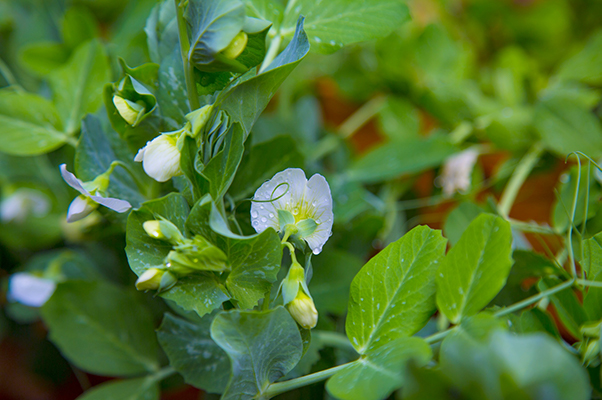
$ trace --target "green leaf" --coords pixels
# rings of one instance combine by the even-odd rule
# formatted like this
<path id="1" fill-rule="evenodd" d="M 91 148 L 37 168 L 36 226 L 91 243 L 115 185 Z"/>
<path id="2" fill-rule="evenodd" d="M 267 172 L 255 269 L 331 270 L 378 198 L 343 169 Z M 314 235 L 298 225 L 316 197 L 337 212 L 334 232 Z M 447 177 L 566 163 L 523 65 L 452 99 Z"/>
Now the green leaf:
<path id="1" fill-rule="evenodd" d="M 574 337 L 578 339 L 582 337 L 580 327 L 589 320 L 586 312 L 576 294 L 573 290 L 568 289 L 556 293 L 549 297 L 554 307 L 557 316 L 569 333 Z M 549 276 L 543 279 L 538 284 L 539 291 L 543 291 L 563 283 L 560 279 Z"/>
<path id="2" fill-rule="evenodd" d="M 76 149 L 75 162 L 76 175 L 83 181 L 90 181 L 106 171 L 114 160 L 119 160 L 129 166 L 130 170 L 138 172 L 135 178 L 143 181 L 148 179 L 140 169 L 140 165 L 135 164 L 126 145 L 115 132 L 105 132 L 102 128 L 100 121 L 92 115 L 87 115 L 82 122 L 82 132 Z M 139 205 L 145 198 L 138 192 L 136 183 L 131 175 L 120 166 L 117 166 L 111 175 L 110 184 L 107 190 L 108 195 L 114 197 L 126 200 L 135 206 Z"/>
<path id="3" fill-rule="evenodd" d="M 293 38 L 289 44 L 262 73 L 243 80 L 235 86 L 226 94 L 221 106 L 235 122 L 239 122 L 243 126 L 246 138 L 250 132 L 252 127 L 259 116 L 282 83 L 297 65 L 307 54 L 309 50 L 309 44 L 303 28 L 303 19 L 300 18 Z"/>
<path id="4" fill-rule="evenodd" d="M 163 120 L 162 131 L 173 131 L 181 128 L 186 121 L 185 115 L 191 111 L 188 102 L 183 65 L 179 46 L 177 46 L 170 55 L 162 59 L 159 69 L 158 76 L 158 89 L 156 95 L 158 105 Z"/>
<path id="5" fill-rule="evenodd" d="M 159 342 L 166 353 L 173 368 L 182 375 L 187 383 L 211 393 L 223 393 L 229 379 L 230 362 L 226 354 L 210 337 L 210 326 L 212 319 L 206 317 L 194 322 L 183 320 L 166 313 L 163 321 L 157 332 Z"/>
<path id="6" fill-rule="evenodd" d="M 19 54 L 19 61 L 26 69 L 39 76 L 44 76 L 63 65 L 69 59 L 69 52 L 64 45 L 60 43 L 43 41 L 43 42 L 28 44 L 22 47 Z"/>
<path id="7" fill-rule="evenodd" d="M 403 174 L 416 173 L 439 165 L 457 150 L 445 137 L 436 136 L 432 138 L 403 141 L 392 141 L 367 153 L 351 164 L 347 172 L 348 180 L 370 183 L 378 182 L 398 177 Z"/>
<path id="8" fill-rule="evenodd" d="M 212 65 L 218 61 L 235 61 L 222 57 L 216 61 L 216 56 L 227 47 L 242 29 L 245 19 L 245 7 L 240 0 L 218 0 L 212 1 L 190 0 L 187 8 L 186 19 L 188 23 L 191 37 L 190 44 L 190 51 L 187 56 L 191 63 L 201 71 L 213 72 L 217 69 Z"/>
<path id="9" fill-rule="evenodd" d="M 387 97 L 384 107 L 379 111 L 378 118 L 379 125 L 384 134 L 391 140 L 409 140 L 417 138 L 419 134 L 420 122 L 418 109 L 413 106 L 409 101 L 403 98 L 391 97 Z"/>
<path id="10" fill-rule="evenodd" d="M 445 251 L 446 241 L 439 232 L 420 225 L 409 232 L 397 241 L 389 245 L 367 263 L 353 280 L 350 291 L 349 311 L 346 322 L 346 332 L 354 348 L 361 354 L 374 350 L 393 340 L 413 335 L 424 326 L 435 310 L 435 275 L 438 263 Z"/>
<path id="11" fill-rule="evenodd" d="M 94 387 L 77 398 L 77 400 L 158 400 L 160 395 L 159 386 L 154 378 L 150 377 L 137 378 L 117 381 L 113 380 Z"/>
<path id="12" fill-rule="evenodd" d="M 73 364 L 86 371 L 97 375 L 120 376 L 130 376 L 158 370 L 157 348 L 151 316 L 135 292 L 121 289 L 106 282 L 69 281 L 59 285 L 51 298 L 41 309 L 42 317 L 50 332 L 50 339 Z"/>
<path id="13" fill-rule="evenodd" d="M 79 130 L 81 118 L 88 113 L 94 113 L 102 105 L 102 93 L 104 85 L 109 79 L 109 66 L 105 52 L 101 43 L 97 39 L 78 46 L 66 65 L 49 75 L 49 82 L 54 94 L 54 100 L 66 132 L 71 134 Z"/>
<path id="14" fill-rule="evenodd" d="M 536 107 L 534 119 L 536 128 L 544 143 L 546 148 L 563 157 L 574 151 L 580 151 L 595 159 L 602 157 L 602 126 L 598 118 L 585 107 L 573 101 L 560 97 L 551 96 L 541 100 Z"/>
<path id="15" fill-rule="evenodd" d="M 203 174 L 210 182 L 209 188 L 211 196 L 214 201 L 220 201 L 230 186 L 233 180 L 243 155 L 244 149 L 243 140 L 244 142 L 244 132 L 239 124 L 235 124 L 231 128 L 229 132 L 225 134 L 224 146 L 209 162 L 203 170 Z"/>
<path id="16" fill-rule="evenodd" d="M 175 48 L 179 48 L 178 30 L 176 16 L 175 2 L 171 1 L 164 1 L 158 3 L 152 10 L 147 20 L 144 28 L 147 38 L 147 42 L 150 58 L 155 64 L 160 64 L 162 60 L 173 53 Z"/>
<path id="17" fill-rule="evenodd" d="M 130 268 L 139 276 L 149 268 L 163 265 L 165 258 L 172 249 L 172 245 L 166 241 L 158 240 L 150 237 L 145 231 L 142 226 L 145 221 L 158 219 L 162 217 L 174 223 L 181 232 L 186 232 L 185 223 L 189 210 L 187 202 L 181 194 L 172 193 L 162 198 L 146 202 L 139 210 L 132 211 L 128 219 L 126 234 L 126 252 Z M 204 275 L 193 275 L 185 277 L 179 279 L 177 284 L 169 290 L 159 295 L 173 301 L 186 310 L 194 310 L 201 316 L 212 311 L 220 306 L 222 302 L 226 301 L 229 297 L 222 285 L 212 273 Z"/>
<path id="18" fill-rule="evenodd" d="M 510 314 L 508 317 L 508 323 L 512 332 L 524 334 L 542 332 L 547 333 L 558 339 L 562 339 L 557 327 L 551 315 L 547 312 L 536 307 L 531 309 L 523 311 L 520 315 L 514 314 Z"/>
<path id="19" fill-rule="evenodd" d="M 567 60 L 560 66 L 557 77 L 564 80 L 576 80 L 591 85 L 598 85 L 602 83 L 602 31 L 598 31 L 591 36 L 582 50 Z"/>
<path id="20" fill-rule="evenodd" d="M 415 365 L 423 366 L 431 359 L 432 355 L 430 347 L 423 339 L 414 337 L 399 338 L 379 348 L 369 351 L 360 359 L 337 373 L 329 379 L 326 386 L 329 393 L 336 398 L 344 400 L 374 400 L 385 399 L 395 390 L 404 385 L 407 365 L 410 360 L 414 361 Z"/>
<path id="21" fill-rule="evenodd" d="M 460 239 L 463 233 L 472 221 L 479 215 L 485 211 L 482 208 L 473 202 L 467 201 L 461 203 L 448 214 L 443 227 L 443 232 L 445 236 L 449 241 L 451 245 L 455 245 Z"/>
<path id="22" fill-rule="evenodd" d="M 602 233 L 598 233 L 597 235 L 583 242 L 583 248 L 584 256 L 581 265 L 585 272 L 588 280 L 597 281 L 602 281 Z M 583 305 L 591 321 L 592 320 L 598 320 L 602 319 L 602 288 L 590 287 L 584 297 L 583 301 Z"/>
<path id="23" fill-rule="evenodd" d="M 488 304 L 500 290 L 504 286 L 512 265 L 511 251 L 512 237 L 510 226 L 508 222 L 501 218 L 490 214 L 481 214 L 469 225 L 458 242 L 448 253 L 441 263 L 436 280 L 437 286 L 437 305 L 440 311 L 453 323 L 458 323 L 464 318 L 475 314 Z"/>
<path id="24" fill-rule="evenodd" d="M 441 347 L 440 360 L 441 370 L 456 387 L 455 391 L 461 393 L 460 397 L 495 399 L 509 398 L 546 400 L 547 399 L 589 399 L 590 392 L 588 374 L 581 366 L 578 360 L 560 346 L 555 340 L 544 334 L 523 335 L 519 336 L 501 331 L 494 332 L 486 342 L 479 342 L 463 331 L 457 331 L 446 338 Z"/>
<path id="25" fill-rule="evenodd" d="M 318 257 L 312 258 L 313 271 L 313 275 L 309 286 L 312 297 L 317 308 L 320 313 L 331 313 L 341 315 L 345 314 L 349 300 L 349 292 L 352 281 L 354 277 L 360 270 L 363 264 L 362 259 L 349 253 L 338 250 L 331 250 L 322 254 Z"/>
<path id="26" fill-rule="evenodd" d="M 284 17 L 282 32 L 284 36 L 294 33 L 294 23 L 299 15 L 303 15 L 307 21 L 307 33 L 313 49 L 321 53 L 331 53 L 347 45 L 372 39 L 385 37 L 409 19 L 409 10 L 403 1 L 395 0 L 380 0 L 376 3 L 369 0 L 332 0 L 325 3 L 308 0 L 298 0 Z"/>
<path id="27" fill-rule="evenodd" d="M 0 151 L 11 155 L 28 156 L 47 153 L 63 145 L 67 140 L 67 136 L 63 133 L 59 117 L 54 105 L 42 97 L 35 94 L 4 89 L 0 91 L 0 126 L 2 126 L 2 139 L 0 143 Z"/>
<path id="28" fill-rule="evenodd" d="M 225 237 L 224 232 L 216 233 L 211 224 L 210 219 L 211 210 L 209 205 L 201 202 L 197 203 L 191 212 L 186 225 L 191 232 L 202 235 L 226 254 L 231 267 L 231 271 L 226 279 L 225 284 L 233 299 L 237 300 L 241 308 L 252 308 L 271 289 L 272 283 L 276 281 L 277 276 L 280 266 L 282 254 L 282 248 L 278 234 L 272 229 L 268 229 L 259 234 L 253 236 L 245 237 L 234 235 Z"/>
<path id="29" fill-rule="evenodd" d="M 272 22 L 275 29 L 278 28 L 282 20 L 284 12 L 284 7 L 281 1 L 277 0 L 242 0 L 246 7 L 246 14 L 249 16 Z"/>
<path id="30" fill-rule="evenodd" d="M 244 155 L 237 173 L 235 176 L 231 186 L 230 193 L 233 197 L 235 201 L 240 200 L 254 193 L 259 187 L 263 183 L 271 178 L 278 172 L 290 168 L 303 166 L 303 156 L 298 152 L 296 142 L 289 136 L 279 136 L 267 142 L 260 143 L 252 147 L 249 152 Z"/>
<path id="31" fill-rule="evenodd" d="M 223 400 L 236 399 L 258 398 L 273 383 L 291 371 L 300 359 L 302 354 L 302 339 L 296 324 L 286 309 L 281 306 L 265 312 L 249 312 L 234 310 L 217 315 L 211 327 L 211 335 L 213 339 L 229 356 L 232 366 L 232 374 L 227 387 L 222 397 Z"/>

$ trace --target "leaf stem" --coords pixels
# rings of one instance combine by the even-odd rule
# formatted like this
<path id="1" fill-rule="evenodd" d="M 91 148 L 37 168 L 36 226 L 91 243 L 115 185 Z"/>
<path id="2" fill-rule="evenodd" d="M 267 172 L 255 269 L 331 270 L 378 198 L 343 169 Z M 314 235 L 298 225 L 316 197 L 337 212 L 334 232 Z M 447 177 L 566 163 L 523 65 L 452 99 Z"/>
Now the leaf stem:
<path id="1" fill-rule="evenodd" d="M 312 384 L 326 379 L 338 372 L 357 362 L 357 360 L 337 366 L 321 371 L 301 377 L 282 382 L 271 384 L 264 393 L 264 397 L 268 399 L 285 392 Z"/>
<path id="2" fill-rule="evenodd" d="M 23 90 L 23 89 L 19 84 L 15 78 L 12 72 L 6 63 L 0 58 L 0 73 L 5 79 L 9 86 L 13 86 L 21 90 Z"/>
<path id="3" fill-rule="evenodd" d="M 327 331 L 314 330 L 312 333 L 312 337 L 313 337 L 326 346 L 334 347 L 346 350 L 350 350 L 356 353 L 356 351 L 346 336 L 342 334 L 337 332 Z"/>
<path id="4" fill-rule="evenodd" d="M 183 16 L 183 3 L 178 0 L 173 0 L 175 1 L 177 17 L 178 33 L 181 53 L 184 71 L 188 98 L 191 111 L 198 109 L 200 105 L 194 79 L 193 68 L 190 62 L 189 57 L 190 45 L 188 41 L 188 36 L 186 27 L 186 23 Z"/>
<path id="5" fill-rule="evenodd" d="M 584 279 L 576 279 L 575 282 L 580 285 L 588 287 L 602 287 L 602 282 L 598 281 L 592 281 Z"/>
<path id="6" fill-rule="evenodd" d="M 432 344 L 442 340 L 453 331 L 455 330 L 455 327 L 453 327 L 426 337 L 424 339 L 428 344 Z"/>
<path id="7" fill-rule="evenodd" d="M 519 190 L 534 167 L 543 151 L 543 147 L 537 142 L 523 157 L 514 171 L 503 193 L 500 201 L 498 205 L 498 210 L 501 216 L 507 218 L 510 211 L 515 200 Z"/>
<path id="8" fill-rule="evenodd" d="M 176 372 L 174 368 L 170 366 L 166 366 L 153 374 L 152 378 L 156 381 L 164 380 L 163 379 L 176 373 Z"/>
<path id="9" fill-rule="evenodd" d="M 342 138 L 348 138 L 363 126 L 379 112 L 381 111 L 386 101 L 386 96 L 382 95 L 378 95 L 364 104 L 357 110 L 339 126 L 338 130 Z"/>
<path id="10" fill-rule="evenodd" d="M 507 218 L 513 228 L 515 228 L 523 232 L 537 233 L 545 235 L 557 235 L 558 233 L 553 228 L 544 225 L 540 225 L 535 222 L 527 222 L 516 220 L 511 218 Z"/>
<path id="11" fill-rule="evenodd" d="M 545 297 L 547 297 L 563 290 L 570 287 L 576 282 L 574 278 L 560 284 L 556 286 L 543 291 L 522 301 L 521 301 L 510 306 L 497 311 L 493 315 L 496 317 L 498 317 L 506 315 L 535 303 Z"/>

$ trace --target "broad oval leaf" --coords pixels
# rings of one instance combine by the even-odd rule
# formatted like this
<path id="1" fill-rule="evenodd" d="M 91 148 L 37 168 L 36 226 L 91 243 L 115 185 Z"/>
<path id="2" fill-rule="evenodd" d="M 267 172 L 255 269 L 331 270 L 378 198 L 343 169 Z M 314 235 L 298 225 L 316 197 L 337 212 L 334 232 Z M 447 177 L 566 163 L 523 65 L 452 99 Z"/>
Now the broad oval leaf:
<path id="1" fill-rule="evenodd" d="M 363 357 L 337 373 L 329 379 L 326 386 L 329 393 L 338 399 L 347 400 L 377 400 L 387 398 L 391 392 L 403 386 L 408 362 L 412 359 L 416 366 L 423 366 L 431 359 L 432 355 L 430 347 L 423 339 L 414 337 L 398 338 L 381 347 L 369 352 Z"/>
<path id="2" fill-rule="evenodd" d="M 441 263 L 436 279 L 437 287 L 437 305 L 440 311 L 453 323 L 458 323 L 464 318 L 475 314 L 488 304 L 496 295 L 504 285 L 512 266 L 511 250 L 512 236 L 509 223 L 502 218 L 489 214 L 481 214 L 471 222 L 457 243 L 448 253 Z"/>
<path id="3" fill-rule="evenodd" d="M 321 53 L 331 53 L 346 45 L 358 42 L 384 37 L 388 35 L 409 19 L 409 12 L 405 2 L 397 0 L 380 0 L 376 2 L 369 0 L 331 0 L 327 1 L 299 0 L 284 17 L 282 32 L 284 36 L 291 35 L 294 31 L 294 22 L 298 15 L 303 15 L 307 21 L 307 26 L 306 30 L 312 45 L 312 48 Z"/>
<path id="4" fill-rule="evenodd" d="M 134 292 L 120 288 L 106 282 L 69 281 L 59 285 L 50 299 L 41 309 L 42 318 L 49 328 L 50 339 L 73 364 L 88 372 L 100 375 L 115 376 L 129 376 L 158 370 L 157 347 L 151 315 Z"/>
<path id="5" fill-rule="evenodd" d="M 445 251 L 446 241 L 442 236 L 440 231 L 433 230 L 425 226 L 419 226 L 410 231 L 400 239 L 388 246 L 370 260 L 361 270 L 352 282 L 346 325 L 346 332 L 354 348 L 362 355 L 391 341 L 403 337 L 411 336 L 423 327 L 435 310 L 435 275 L 438 263 Z"/>
<path id="6" fill-rule="evenodd" d="M 212 319 L 206 317 L 194 322 L 175 317 L 170 314 L 165 314 L 163 321 L 157 332 L 158 339 L 169 359 L 171 366 L 184 377 L 187 383 L 211 393 L 223 393 L 229 379 L 230 363 L 228 356 L 213 340 L 210 335 L 210 327 Z"/>
<path id="7" fill-rule="evenodd" d="M 3 88 L 0 92 L 0 126 L 2 126 L 2 139 L 0 143 L 0 151 L 11 155 L 24 156 L 43 154 L 53 150 L 64 144 L 68 138 L 66 134 L 62 133 L 62 127 L 58 113 L 53 104 L 39 95 Z"/>
<path id="8" fill-rule="evenodd" d="M 293 369 L 302 356 L 302 340 L 297 325 L 285 308 L 279 307 L 265 312 L 248 312 L 237 310 L 222 313 L 217 315 L 211 327 L 211 335 L 213 339 L 228 355 L 232 364 L 232 374 L 228 385 L 222 397 L 223 400 L 260 398 L 270 384 L 281 378 Z"/>

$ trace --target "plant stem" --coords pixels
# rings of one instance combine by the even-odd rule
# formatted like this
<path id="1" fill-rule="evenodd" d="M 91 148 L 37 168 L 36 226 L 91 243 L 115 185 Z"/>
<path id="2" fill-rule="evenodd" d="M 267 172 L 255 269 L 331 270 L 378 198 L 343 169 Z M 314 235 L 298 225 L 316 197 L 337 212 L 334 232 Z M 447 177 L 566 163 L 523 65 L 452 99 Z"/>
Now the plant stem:
<path id="1" fill-rule="evenodd" d="M 526 307 L 540 300 L 545 297 L 547 297 L 563 290 L 570 287 L 575 283 L 575 279 L 571 279 L 560 284 L 556 286 L 543 291 L 537 294 L 506 308 L 501 309 L 494 313 L 494 316 L 497 317 L 503 316 Z"/>
<path id="2" fill-rule="evenodd" d="M 473 131 L 473 126 L 470 122 L 466 121 L 462 121 L 450 134 L 450 142 L 457 145 L 462 143 L 466 139 L 468 138 Z"/>
<path id="3" fill-rule="evenodd" d="M 1 59 L 0 60 L 0 73 L 5 79 L 8 84 L 8 85 L 13 86 L 21 90 L 23 90 L 23 89 L 19 84 L 15 78 L 12 72 L 6 63 Z"/>
<path id="4" fill-rule="evenodd" d="M 356 351 L 346 336 L 340 333 L 336 332 L 315 330 L 312 333 L 312 337 L 315 337 L 320 342 L 326 346 L 334 347 L 347 350 Z"/>
<path id="5" fill-rule="evenodd" d="M 537 233 L 545 235 L 554 235 L 559 234 L 552 227 L 540 225 L 534 222 L 527 222 L 516 220 L 511 218 L 507 218 L 513 228 L 515 228 L 523 232 Z"/>
<path id="6" fill-rule="evenodd" d="M 503 193 L 500 201 L 498 205 L 498 210 L 501 216 L 507 218 L 510 211 L 515 200 L 519 190 L 534 167 L 543 151 L 543 147 L 537 142 L 525 155 L 521 160 L 512 175 Z"/>
<path id="7" fill-rule="evenodd" d="M 382 95 L 378 95 L 364 104 L 340 125 L 338 130 L 342 138 L 348 138 L 359 129 L 363 126 L 379 112 L 381 111 L 386 101 L 386 96 Z"/>
<path id="8" fill-rule="evenodd" d="M 162 368 L 152 375 L 152 378 L 157 381 L 163 380 L 165 378 L 176 373 L 175 369 L 174 368 L 170 366 L 165 366 L 167 367 Z"/>
<path id="9" fill-rule="evenodd" d="M 437 342 L 443 339 L 448 335 L 454 330 L 455 330 L 455 327 L 453 327 L 437 333 L 436 333 L 425 338 L 424 339 L 428 344 L 432 344 Z"/>
<path id="10" fill-rule="evenodd" d="M 278 54 L 283 38 L 279 32 L 272 40 L 269 47 L 266 55 L 259 70 L 259 73 L 262 73 L 272 62 Z"/>
<path id="11" fill-rule="evenodd" d="M 357 362 L 357 360 L 355 361 L 337 366 L 321 371 L 301 377 L 282 382 L 271 384 L 264 393 L 264 397 L 268 399 L 285 392 L 312 384 L 326 379 L 338 372 Z"/>
<path id="12" fill-rule="evenodd" d="M 582 279 L 576 279 L 575 282 L 580 285 L 590 287 L 602 287 L 602 282 L 598 281 L 593 281 Z"/>
<path id="13" fill-rule="evenodd" d="M 186 24 L 183 15 L 183 5 L 177 0 L 173 0 L 175 1 L 177 16 L 178 34 L 183 65 L 188 98 L 191 111 L 198 109 L 200 105 L 194 79 L 193 68 L 189 60 L 190 45 L 188 39 Z"/>

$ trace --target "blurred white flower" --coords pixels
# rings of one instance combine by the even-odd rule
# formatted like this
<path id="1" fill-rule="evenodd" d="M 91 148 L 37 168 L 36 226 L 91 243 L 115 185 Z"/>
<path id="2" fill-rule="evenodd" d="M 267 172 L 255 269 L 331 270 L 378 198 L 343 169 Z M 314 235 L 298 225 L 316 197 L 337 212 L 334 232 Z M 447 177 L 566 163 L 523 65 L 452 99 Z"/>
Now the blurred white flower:
<path id="1" fill-rule="evenodd" d="M 288 225 L 293 225 L 296 229 L 299 237 L 306 241 L 314 254 L 319 254 L 323 246 L 331 235 L 333 222 L 332 197 L 328 183 L 322 175 L 316 174 L 307 180 L 303 170 L 296 168 L 290 168 L 276 174 L 272 179 L 266 182 L 256 191 L 251 208 L 251 217 L 252 225 L 257 232 L 261 232 L 270 227 L 282 232 Z"/>
<path id="2" fill-rule="evenodd" d="M 182 175 L 182 171 L 180 167 L 180 151 L 177 146 L 179 135 L 175 133 L 165 133 L 158 136 L 151 141 L 147 142 L 146 146 L 139 150 L 134 160 L 143 164 L 143 168 L 147 175 L 159 182 L 165 182 L 175 176 Z M 175 132 L 180 133 L 180 131 Z"/>
<path id="3" fill-rule="evenodd" d="M 468 149 L 448 158 L 444 164 L 442 174 L 439 178 L 443 191 L 444 196 L 451 197 L 456 191 L 463 192 L 469 189 L 471 181 L 471 175 L 479 154 L 477 150 L 473 149 Z"/>
<path id="4" fill-rule="evenodd" d="M 46 279 L 24 272 L 14 274 L 10 277 L 8 291 L 8 299 L 32 307 L 40 307 L 45 304 L 48 299 L 52 296 L 56 287 L 56 283 L 52 280 Z"/>
<path id="5" fill-rule="evenodd" d="M 67 215 L 67 222 L 72 222 L 80 220 L 87 216 L 98 207 L 99 204 L 111 209 L 117 212 L 122 213 L 127 211 L 131 208 L 131 204 L 124 200 L 101 196 L 100 193 L 105 191 L 109 183 L 108 177 L 101 175 L 94 180 L 89 182 L 83 182 L 66 169 L 66 165 L 62 164 L 60 167 L 62 177 L 69 186 L 70 186 L 82 194 L 75 198 L 69 207 Z"/>
<path id="6" fill-rule="evenodd" d="M 51 208 L 50 199 L 43 193 L 37 190 L 26 188 L 19 188 L 0 202 L 0 220 L 5 223 L 12 222 L 23 223 L 29 215 L 33 215 L 37 217 L 42 217 L 48 214 Z"/>

